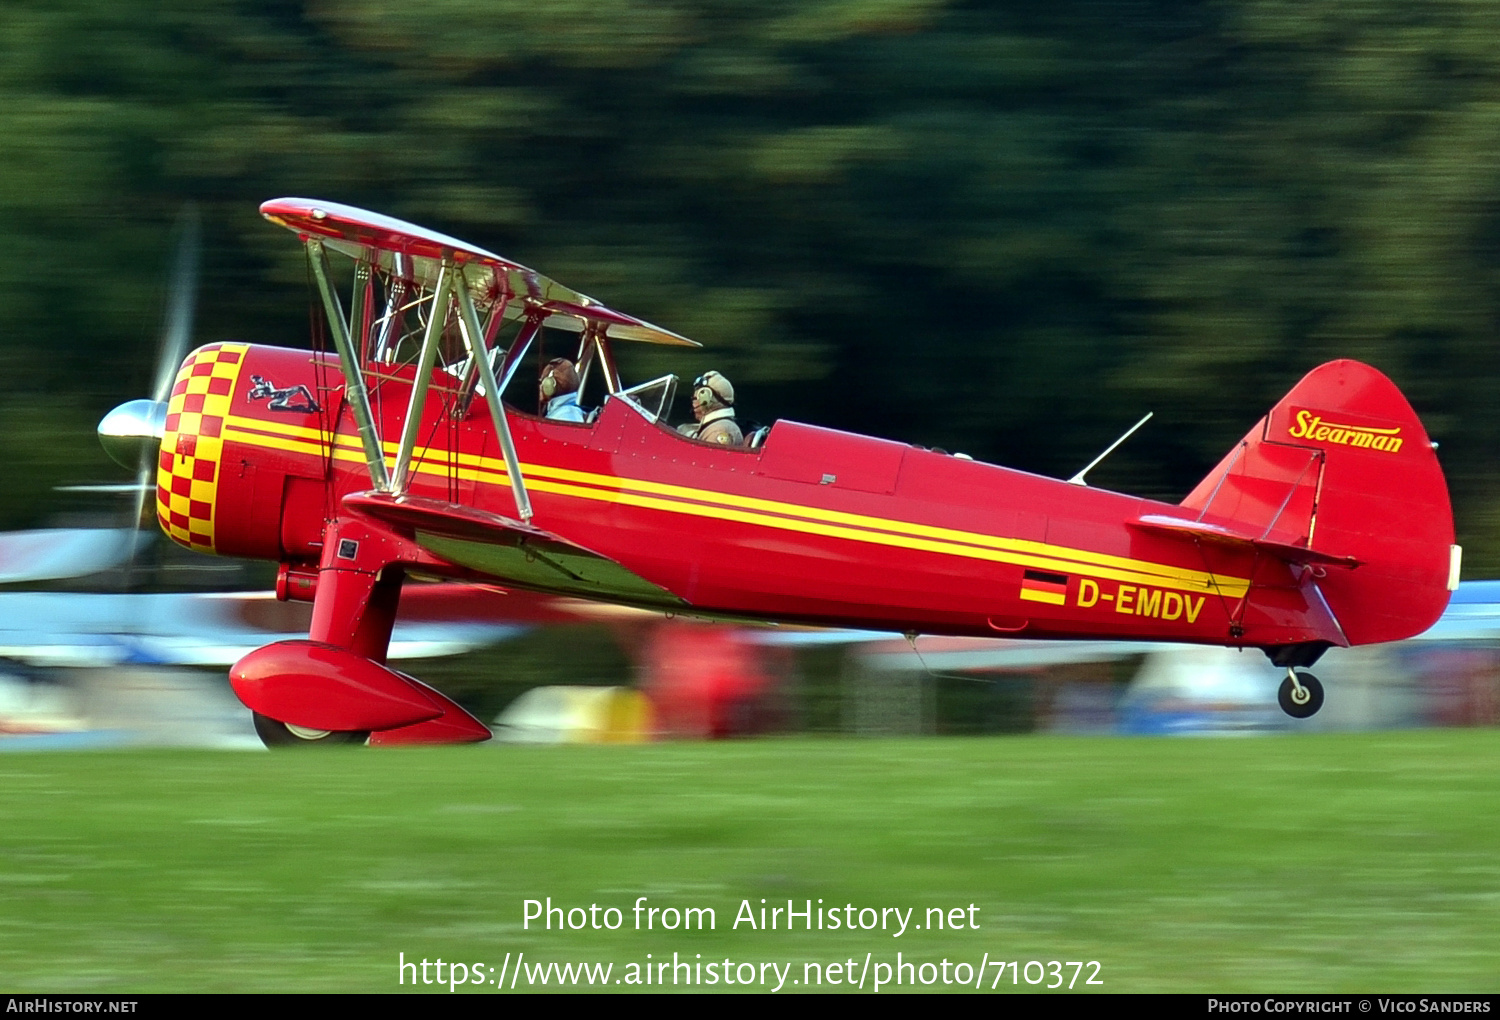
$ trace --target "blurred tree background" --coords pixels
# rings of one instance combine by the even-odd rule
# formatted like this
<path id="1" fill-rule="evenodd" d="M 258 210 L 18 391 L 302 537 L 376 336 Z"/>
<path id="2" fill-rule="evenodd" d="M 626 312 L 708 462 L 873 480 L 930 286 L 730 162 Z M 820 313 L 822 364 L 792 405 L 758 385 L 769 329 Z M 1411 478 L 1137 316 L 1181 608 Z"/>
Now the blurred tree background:
<path id="1" fill-rule="evenodd" d="M 1067 476 L 1148 409 L 1158 418 L 1090 477 L 1098 485 L 1176 501 L 1307 368 L 1343 355 L 1375 363 L 1404 388 L 1442 447 L 1472 577 L 1500 570 L 1500 406 L 1500 49 L 1500 7 L 1470 0 L 1212 0 L 494 0 L 478 5 L 457 0 L 6 0 L 0 19 L 0 418 L 13 461 L 0 501 L 0 527 L 39 523 L 68 504 L 54 484 L 116 478 L 92 436 L 101 413 L 149 389 L 176 213 L 190 199 L 204 211 L 206 248 L 197 338 L 305 344 L 309 298 L 299 247 L 256 215 L 258 202 L 279 195 L 319 195 L 415 220 L 515 258 L 610 303 L 705 342 L 704 353 L 634 352 L 636 372 L 724 370 L 749 418 L 789 417 L 951 449 L 1043 473 Z"/>

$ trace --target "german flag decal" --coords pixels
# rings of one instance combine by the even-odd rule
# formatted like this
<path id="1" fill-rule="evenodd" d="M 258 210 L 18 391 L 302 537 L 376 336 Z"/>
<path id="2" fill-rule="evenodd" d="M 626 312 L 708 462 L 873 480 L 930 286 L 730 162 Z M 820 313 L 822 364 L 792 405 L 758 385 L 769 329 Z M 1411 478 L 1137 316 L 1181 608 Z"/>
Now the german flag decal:
<path id="1" fill-rule="evenodd" d="M 1022 600 L 1033 601 L 1056 605 L 1065 605 L 1066 599 L 1068 575 L 1032 570 L 1027 569 L 1024 573 L 1019 594 Z"/>

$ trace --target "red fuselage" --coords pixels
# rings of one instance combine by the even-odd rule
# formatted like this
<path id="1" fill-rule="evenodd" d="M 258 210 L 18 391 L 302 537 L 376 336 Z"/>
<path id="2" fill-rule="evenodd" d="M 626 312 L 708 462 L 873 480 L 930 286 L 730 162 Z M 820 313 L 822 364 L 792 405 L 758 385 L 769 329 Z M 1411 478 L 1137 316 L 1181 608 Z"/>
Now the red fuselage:
<path id="1" fill-rule="evenodd" d="M 1162 535 L 1128 525 L 1144 515 L 1182 513 L 1178 507 L 1063 482 L 897 443 L 782 421 L 756 451 L 710 446 L 681 436 L 622 399 L 608 399 L 593 424 L 558 423 L 512 409 L 511 428 L 535 515 L 531 524 L 612 561 L 640 582 L 622 585 L 506 566 L 461 543 L 408 534 L 428 555 L 421 570 L 701 615 L 929 633 L 1050 638 L 1128 638 L 1268 647 L 1323 639 L 1291 566 L 1281 560 Z M 194 352 L 174 394 L 162 448 L 159 514 L 169 535 L 193 548 L 317 569 L 327 522 L 347 513 L 342 499 L 372 487 L 336 359 L 303 351 L 225 343 Z M 423 415 L 409 494 L 513 518 L 516 509 L 502 455 L 481 397 L 458 414 L 459 380 L 438 369 Z M 411 389 L 410 367 L 366 371 L 374 414 L 386 437 L 399 436 Z"/>

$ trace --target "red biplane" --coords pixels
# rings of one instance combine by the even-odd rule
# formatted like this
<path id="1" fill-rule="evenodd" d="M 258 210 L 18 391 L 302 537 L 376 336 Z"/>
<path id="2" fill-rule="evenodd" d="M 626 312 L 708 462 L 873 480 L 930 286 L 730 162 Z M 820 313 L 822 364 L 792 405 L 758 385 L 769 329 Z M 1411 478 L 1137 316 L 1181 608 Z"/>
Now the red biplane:
<path id="1" fill-rule="evenodd" d="M 473 580 L 695 616 L 939 634 L 1169 641 L 1260 648 L 1285 672 L 1280 702 L 1292 716 L 1311 716 L 1324 696 L 1308 667 L 1328 648 L 1402 639 L 1436 622 L 1457 582 L 1459 562 L 1445 480 L 1422 424 L 1399 390 L 1377 370 L 1351 360 L 1326 363 L 1303 378 L 1178 506 L 1089 488 L 900 443 L 783 420 L 738 448 L 697 442 L 667 425 L 675 376 L 628 386 L 613 352 L 619 342 L 696 346 L 693 341 L 613 309 L 493 253 L 399 220 L 328 202 L 289 198 L 264 203 L 264 217 L 295 232 L 305 246 L 335 350 L 327 353 L 224 342 L 201 347 L 184 360 L 167 402 L 132 401 L 107 418 L 110 442 L 134 441 L 157 457 L 157 518 L 170 537 L 193 550 L 279 561 L 278 596 L 313 603 L 309 637 L 260 647 L 233 666 L 230 680 L 267 742 L 431 743 L 485 740 L 488 729 L 441 693 L 384 665 L 403 580 L 410 575 Z M 551 420 L 502 400 L 528 353 L 561 328 L 582 376 L 605 395 L 586 422 Z M 329 255 L 352 259 L 352 301 L 344 310 Z"/>

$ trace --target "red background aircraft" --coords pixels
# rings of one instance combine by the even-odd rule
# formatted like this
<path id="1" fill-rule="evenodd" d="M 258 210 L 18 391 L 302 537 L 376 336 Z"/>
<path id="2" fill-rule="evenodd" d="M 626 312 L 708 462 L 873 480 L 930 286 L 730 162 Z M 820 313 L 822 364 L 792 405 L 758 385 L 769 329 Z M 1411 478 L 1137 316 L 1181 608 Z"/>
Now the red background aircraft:
<path id="1" fill-rule="evenodd" d="M 280 562 L 279 596 L 314 603 L 308 641 L 280 641 L 245 656 L 230 677 L 266 741 L 438 742 L 485 739 L 489 730 L 440 693 L 383 665 L 404 577 L 413 572 L 616 602 L 672 613 L 940 634 L 1175 641 L 1261 648 L 1286 672 L 1281 703 L 1293 715 L 1310 715 L 1322 702 L 1321 685 L 1292 667 L 1311 665 L 1327 648 L 1395 640 L 1424 631 L 1444 610 L 1459 570 L 1446 486 L 1432 445 L 1409 403 L 1377 369 L 1336 360 L 1309 372 L 1178 506 L 1041 477 L 899 443 L 784 420 L 740 449 L 704 444 L 678 434 L 664 422 L 675 379 L 626 387 L 612 351 L 618 341 L 689 345 L 692 341 L 610 308 L 492 253 L 398 220 L 327 202 L 283 198 L 262 206 L 265 217 L 296 232 L 306 245 L 336 353 L 214 343 L 187 356 L 164 409 L 139 400 L 111 414 L 139 419 L 138 441 L 159 444 L 157 514 L 165 532 L 190 549 Z M 591 422 L 549 421 L 498 399 L 547 330 L 564 329 L 583 377 L 601 379 L 606 396 Z M 328 262 L 329 251 L 354 260 L 351 310 L 345 313 Z"/>

